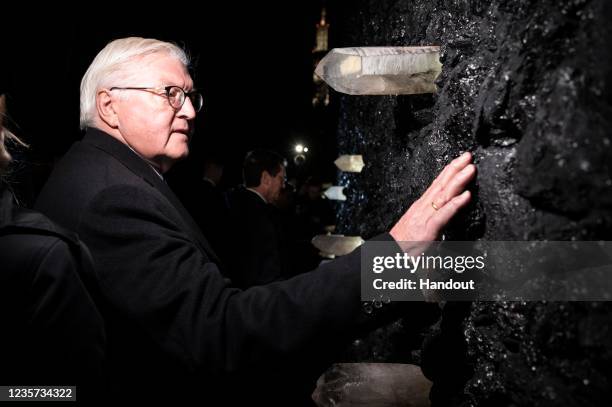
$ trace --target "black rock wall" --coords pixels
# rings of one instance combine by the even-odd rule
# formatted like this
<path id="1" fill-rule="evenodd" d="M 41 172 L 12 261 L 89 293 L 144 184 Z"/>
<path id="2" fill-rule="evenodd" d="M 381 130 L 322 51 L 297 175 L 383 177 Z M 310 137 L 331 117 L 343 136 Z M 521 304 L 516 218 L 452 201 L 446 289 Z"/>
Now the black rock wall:
<path id="1" fill-rule="evenodd" d="M 347 186 L 348 201 L 339 205 L 339 232 L 366 238 L 389 229 L 450 159 L 466 149 L 473 152 L 479 175 L 472 188 L 474 201 L 445 231 L 445 238 L 460 240 L 612 240 L 612 130 L 611 76 L 612 3 L 605 0 L 519 1 L 460 1 L 360 0 L 331 4 L 333 46 L 440 45 L 443 68 L 436 95 L 392 96 L 353 96 L 334 94 L 339 102 L 338 146 L 340 154 L 363 154 L 366 166 L 361 174 L 340 173 L 339 184 Z M 612 305 L 605 303 L 483 303 L 444 304 L 441 319 L 428 333 L 421 361 L 425 372 L 434 380 L 433 406 L 486 405 L 612 405 Z M 409 314 L 404 320 L 357 343 L 355 355 L 364 360 L 406 360 L 411 341 Z M 405 347 L 396 339 L 406 334 Z M 413 351 L 413 360 L 421 360 Z"/>

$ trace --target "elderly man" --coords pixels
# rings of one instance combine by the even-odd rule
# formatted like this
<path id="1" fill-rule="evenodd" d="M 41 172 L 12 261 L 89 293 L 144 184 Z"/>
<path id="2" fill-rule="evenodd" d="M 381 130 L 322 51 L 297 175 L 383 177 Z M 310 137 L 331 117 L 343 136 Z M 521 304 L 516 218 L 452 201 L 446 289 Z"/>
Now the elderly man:
<path id="1" fill-rule="evenodd" d="M 202 100 L 188 72 L 188 61 L 183 51 L 172 44 L 151 39 L 127 38 L 110 42 L 96 57 L 81 81 L 81 127 L 87 130 L 84 139 L 73 146 L 57 166 L 40 195 L 37 207 L 52 218 L 76 232 L 89 247 L 97 267 L 92 277 L 100 294 L 97 300 L 108 327 L 109 365 L 114 394 L 137 399 L 186 397 L 192 395 L 211 396 L 216 378 L 283 360 L 322 344 L 322 340 L 337 341 L 375 323 L 377 316 L 363 313 L 360 299 L 360 256 L 358 251 L 292 279 L 243 291 L 231 287 L 219 271 L 218 259 L 192 219 L 164 181 L 163 175 L 176 161 L 188 155 L 188 143 L 196 113 L 202 106 Z M 469 154 L 464 154 L 448 165 L 422 197 L 412 205 L 388 234 L 378 239 L 405 241 L 428 241 L 436 239 L 441 229 L 470 198 L 469 192 L 463 191 L 476 172 Z M 240 246 L 237 242 L 235 255 L 240 256 Z"/>

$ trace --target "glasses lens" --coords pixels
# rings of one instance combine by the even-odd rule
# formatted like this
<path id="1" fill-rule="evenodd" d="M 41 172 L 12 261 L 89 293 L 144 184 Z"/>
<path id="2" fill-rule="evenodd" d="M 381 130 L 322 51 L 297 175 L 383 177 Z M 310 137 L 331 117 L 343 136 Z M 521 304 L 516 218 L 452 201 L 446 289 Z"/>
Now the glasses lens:
<path id="1" fill-rule="evenodd" d="M 198 92 L 193 91 L 188 94 L 195 111 L 198 112 L 200 111 L 203 105 L 203 96 Z"/>
<path id="2" fill-rule="evenodd" d="M 180 109 L 182 106 L 184 102 L 185 96 L 184 91 L 179 87 L 174 86 L 169 88 L 168 87 L 167 93 L 168 99 L 171 106 L 176 109 Z"/>
<path id="3" fill-rule="evenodd" d="M 167 88 L 167 94 L 169 102 L 172 107 L 177 110 L 181 109 L 187 96 L 190 100 L 193 107 L 196 112 L 200 111 L 203 105 L 203 99 L 202 95 L 198 91 L 194 91 L 187 93 L 181 88 L 176 86 L 171 87 Z"/>

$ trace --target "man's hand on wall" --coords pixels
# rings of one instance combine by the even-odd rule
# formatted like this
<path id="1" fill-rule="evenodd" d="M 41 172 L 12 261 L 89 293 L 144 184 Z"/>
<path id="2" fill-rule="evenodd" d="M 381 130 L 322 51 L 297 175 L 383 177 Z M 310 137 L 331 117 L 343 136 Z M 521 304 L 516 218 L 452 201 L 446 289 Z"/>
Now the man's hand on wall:
<path id="1" fill-rule="evenodd" d="M 466 185 L 473 179 L 476 173 L 476 166 L 472 164 L 472 153 L 466 152 L 448 164 L 419 199 L 415 201 L 389 232 L 396 241 L 425 242 L 436 240 L 444 227 L 456 213 L 470 201 L 471 197 L 470 191 L 465 190 Z"/>

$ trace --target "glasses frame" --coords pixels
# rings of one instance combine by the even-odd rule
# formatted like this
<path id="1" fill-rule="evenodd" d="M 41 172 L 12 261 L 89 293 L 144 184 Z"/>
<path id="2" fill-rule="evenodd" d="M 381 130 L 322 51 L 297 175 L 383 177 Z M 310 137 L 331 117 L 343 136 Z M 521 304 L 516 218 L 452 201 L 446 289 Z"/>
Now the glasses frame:
<path id="1" fill-rule="evenodd" d="M 147 91 L 155 94 L 161 96 L 165 96 L 170 106 L 177 111 L 181 109 L 188 97 L 189 98 L 196 113 L 202 110 L 203 104 L 203 96 L 198 90 L 194 89 L 188 92 L 179 86 L 173 85 L 162 87 L 112 87 L 109 89 L 110 91 L 117 90 L 136 90 Z M 173 88 L 177 88 L 182 92 L 183 96 L 183 100 L 179 106 L 173 106 L 170 100 L 170 92 Z M 194 101 L 193 96 L 199 100 L 199 108 Z"/>

